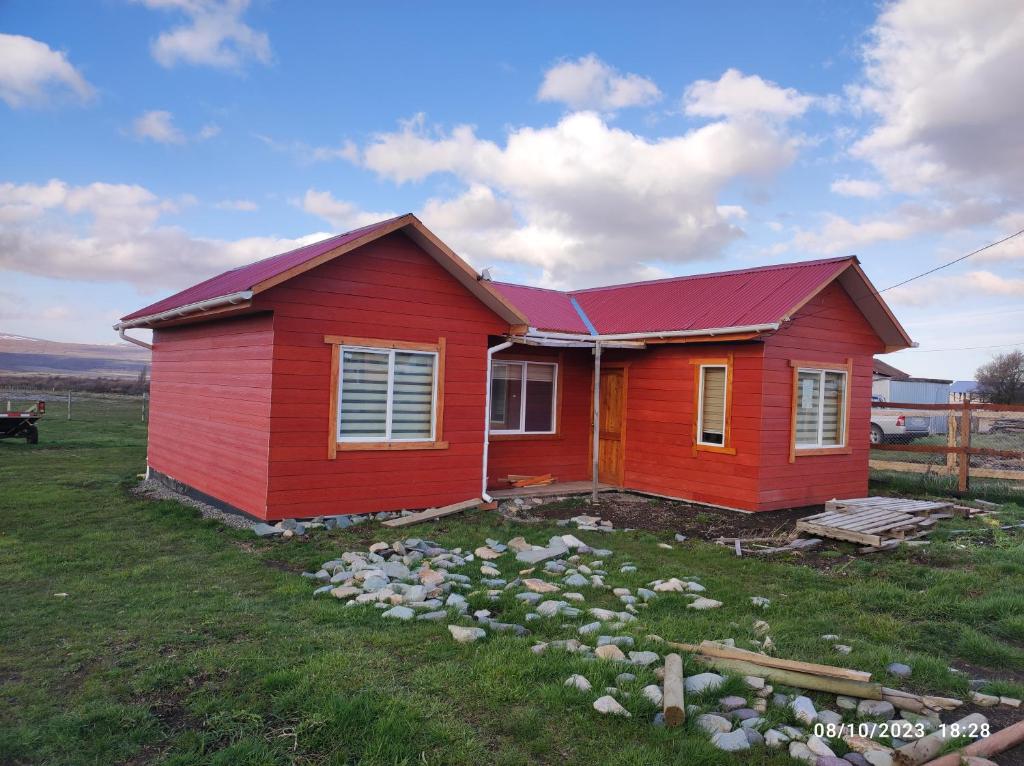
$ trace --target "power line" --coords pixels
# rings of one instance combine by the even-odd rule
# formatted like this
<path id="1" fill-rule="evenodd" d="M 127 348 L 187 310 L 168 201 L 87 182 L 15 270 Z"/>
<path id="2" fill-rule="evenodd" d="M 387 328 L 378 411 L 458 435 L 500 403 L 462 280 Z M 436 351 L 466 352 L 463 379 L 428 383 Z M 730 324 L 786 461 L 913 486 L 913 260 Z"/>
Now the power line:
<path id="1" fill-rule="evenodd" d="M 1024 234 L 1024 228 L 997 241 L 988 244 L 962 256 L 898 283 L 877 292 L 881 293 L 899 287 L 963 261 L 984 251 L 1006 242 L 1020 235 Z"/>
<path id="2" fill-rule="evenodd" d="M 1024 340 L 1018 342 L 985 346 L 964 347 L 956 348 L 934 349 L 904 349 L 900 350 L 912 353 L 922 353 L 945 352 L 953 351 L 974 350 L 988 349 L 1020 346 L 1024 345 Z"/>

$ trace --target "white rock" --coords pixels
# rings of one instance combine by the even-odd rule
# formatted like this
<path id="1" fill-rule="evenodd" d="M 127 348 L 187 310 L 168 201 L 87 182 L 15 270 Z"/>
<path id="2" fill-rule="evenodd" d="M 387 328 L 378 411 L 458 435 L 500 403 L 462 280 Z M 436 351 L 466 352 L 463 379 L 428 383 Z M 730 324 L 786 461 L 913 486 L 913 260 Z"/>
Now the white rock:
<path id="1" fill-rule="evenodd" d="M 697 693 L 720 686 L 725 681 L 722 676 L 714 673 L 706 672 L 685 678 L 684 687 L 686 693 Z"/>
<path id="2" fill-rule="evenodd" d="M 817 717 L 817 713 L 813 703 L 807 696 L 799 696 L 790 702 L 790 707 L 798 721 L 806 725 L 813 724 Z"/>
<path id="3" fill-rule="evenodd" d="M 764 734 L 765 743 L 768 747 L 775 748 L 779 748 L 791 739 L 781 732 L 775 729 L 769 729 Z"/>
<path id="4" fill-rule="evenodd" d="M 891 703 L 883 700 L 862 700 L 857 707 L 858 716 L 862 717 L 881 718 L 887 720 L 892 719 L 895 715 L 895 708 Z"/>
<path id="5" fill-rule="evenodd" d="M 578 674 L 572 674 L 564 683 L 564 685 L 573 687 L 579 691 L 585 693 L 591 691 L 592 687 L 591 683 L 583 676 Z"/>
<path id="6" fill-rule="evenodd" d="M 470 627 L 464 627 L 456 625 L 448 625 L 448 628 L 452 635 L 453 639 L 460 643 L 469 643 L 484 637 L 486 634 L 484 630 L 480 628 Z"/>
<path id="7" fill-rule="evenodd" d="M 741 730 L 730 732 L 718 732 L 712 736 L 712 744 L 723 751 L 732 752 L 748 750 L 750 748 L 750 744 L 746 734 Z"/>
<path id="8" fill-rule="evenodd" d="M 813 753 L 818 756 L 834 757 L 835 754 L 822 738 L 816 735 L 813 735 L 807 739 L 807 748 Z"/>
<path id="9" fill-rule="evenodd" d="M 608 694 L 597 699 L 593 704 L 594 709 L 603 714 L 617 715 L 625 717 L 631 717 L 631 714 L 613 697 Z"/>
<path id="10" fill-rule="evenodd" d="M 723 603 L 719 601 L 702 597 L 700 597 L 687 605 L 689 609 L 704 610 L 717 608 L 723 605 Z"/>
<path id="11" fill-rule="evenodd" d="M 642 693 L 650 702 L 656 706 L 661 706 L 663 702 L 663 694 L 661 689 L 657 685 L 651 684 L 643 688 Z"/>
<path id="12" fill-rule="evenodd" d="M 710 713 L 706 713 L 698 717 L 695 722 L 697 726 L 712 735 L 721 732 L 728 732 L 732 730 L 732 725 L 729 720 L 719 715 Z"/>
<path id="13" fill-rule="evenodd" d="M 813 766 L 817 763 L 817 756 L 809 749 L 807 745 L 802 742 L 798 742 L 794 741 L 789 743 L 789 753 L 791 758 L 807 763 Z"/>
<path id="14" fill-rule="evenodd" d="M 597 647 L 594 654 L 601 659 L 612 661 L 625 661 L 625 656 L 619 647 L 613 644 L 608 644 L 606 645 Z"/>

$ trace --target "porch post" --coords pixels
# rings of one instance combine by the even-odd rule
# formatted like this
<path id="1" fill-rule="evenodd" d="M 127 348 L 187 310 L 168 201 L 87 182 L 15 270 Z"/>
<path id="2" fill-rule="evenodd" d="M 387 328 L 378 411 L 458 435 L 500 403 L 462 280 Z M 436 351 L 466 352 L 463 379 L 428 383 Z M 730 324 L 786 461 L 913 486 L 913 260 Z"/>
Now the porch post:
<path id="1" fill-rule="evenodd" d="M 598 497 L 599 473 L 599 444 L 600 422 L 600 383 L 601 355 L 602 349 L 600 341 L 596 341 L 594 348 L 594 373 L 593 406 L 592 464 L 592 500 L 596 501 Z"/>

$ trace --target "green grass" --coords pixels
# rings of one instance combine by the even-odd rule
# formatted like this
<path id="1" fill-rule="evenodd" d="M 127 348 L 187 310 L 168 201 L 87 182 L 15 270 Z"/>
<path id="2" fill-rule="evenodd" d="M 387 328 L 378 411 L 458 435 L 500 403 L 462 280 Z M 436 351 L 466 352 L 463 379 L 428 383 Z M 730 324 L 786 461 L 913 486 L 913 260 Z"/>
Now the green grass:
<path id="1" fill-rule="evenodd" d="M 145 429 L 128 407 L 114 417 L 45 420 L 38 447 L 0 441 L 0 573 L 0 764 L 511 764 L 789 763 L 787 755 L 758 749 L 738 759 L 719 752 L 690 723 L 681 730 L 656 729 L 648 723 L 654 711 L 638 693 L 654 674 L 637 670 L 628 720 L 603 719 L 590 708 L 593 698 L 562 686 L 574 671 L 588 676 L 597 691 L 612 683 L 620 669 L 558 652 L 533 655 L 528 641 L 498 635 L 468 647 L 452 642 L 442 624 L 385 624 L 372 608 L 345 609 L 334 599 L 311 599 L 312 586 L 289 568 L 312 568 L 341 551 L 399 536 L 371 525 L 289 541 L 264 541 L 205 520 L 178 503 L 141 501 L 127 492 L 144 465 Z M 651 632 L 680 642 L 729 637 L 746 647 L 756 619 L 766 619 L 781 656 L 859 667 L 896 686 L 883 670 L 893 659 L 911 663 L 915 673 L 903 688 L 956 695 L 967 692 L 967 677 L 949 672 L 950 663 L 967 663 L 996 680 L 990 691 L 1024 697 L 1024 542 L 1018 533 L 995 533 L 984 521 L 944 521 L 929 547 L 856 559 L 825 573 L 794 561 L 738 560 L 728 549 L 696 542 L 661 550 L 650 533 L 578 534 L 615 550 L 611 572 L 630 559 L 641 571 L 608 579 L 633 588 L 657 577 L 697 576 L 725 607 L 695 614 L 679 596 L 663 596 L 644 611 L 635 631 L 640 649 L 657 647 L 641 638 Z M 479 546 L 485 537 L 543 539 L 558 528 L 510 525 L 490 514 L 456 518 L 408 532 L 448 545 Z M 507 595 L 497 606 L 504 620 L 521 620 L 526 608 Z M 530 624 L 538 638 L 567 637 L 558 620 Z M 855 651 L 844 658 L 818 637 L 837 632 Z M 584 589 L 589 606 L 612 606 L 612 595 Z M 773 599 L 766 611 L 749 604 L 752 594 Z M 1024 509 L 1006 505 L 1003 519 L 1024 519 Z M 497 565 L 508 575 L 517 568 L 507 555 Z M 688 701 L 711 704 L 718 693 Z M 723 692 L 743 690 L 735 678 Z M 700 669 L 688 658 L 687 673 Z"/>

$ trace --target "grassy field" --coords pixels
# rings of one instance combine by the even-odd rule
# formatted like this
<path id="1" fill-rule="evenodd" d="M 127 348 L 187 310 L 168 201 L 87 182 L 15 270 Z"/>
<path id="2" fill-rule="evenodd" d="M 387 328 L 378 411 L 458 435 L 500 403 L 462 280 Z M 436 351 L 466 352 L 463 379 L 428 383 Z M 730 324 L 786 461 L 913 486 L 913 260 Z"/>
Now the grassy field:
<path id="1" fill-rule="evenodd" d="M 638 693 L 626 704 L 635 714 L 630 720 L 600 718 L 587 697 L 562 686 L 570 673 L 585 673 L 599 690 L 621 670 L 582 662 L 560 652 L 532 655 L 529 640 L 495 636 L 472 646 L 453 643 L 442 623 L 385 624 L 373 608 L 344 609 L 335 599 L 311 599 L 311 584 L 296 574 L 340 553 L 399 536 L 371 525 L 289 541 L 263 541 L 207 520 L 177 503 L 136 500 L 128 491 L 144 466 L 145 426 L 127 411 L 119 418 L 45 421 L 38 447 L 1 441 L 0 629 L 0 764 L 527 764 L 790 763 L 787 755 L 758 749 L 738 758 L 717 751 L 689 724 L 682 731 L 654 728 Z M 733 637 L 741 644 L 753 636 L 752 621 L 766 619 L 781 656 L 857 667 L 910 690 L 964 695 L 969 677 L 992 678 L 988 691 L 1024 697 L 1024 535 L 997 531 L 978 520 L 944 522 L 927 548 L 846 561 L 841 551 L 818 558 L 816 568 L 793 561 L 738 559 L 722 547 L 693 542 L 664 551 L 655 544 L 672 533 L 579 534 L 580 538 L 615 550 L 613 562 L 634 561 L 640 572 L 620 578 L 630 588 L 657 577 L 698 576 L 724 607 L 700 614 L 684 608 L 682 597 L 665 595 L 643 613 L 635 636 L 653 632 L 675 641 Z M 486 537 L 542 539 L 561 529 L 507 524 L 489 513 L 414 528 L 415 533 L 448 545 L 476 546 Z M 901 684 L 883 670 L 894 659 L 913 665 L 913 677 Z M 836 632 L 854 651 L 843 658 L 818 636 Z M 524 610 L 509 600 L 500 604 L 503 618 L 518 621 Z M 586 590 L 588 606 L 611 606 L 613 596 Z M 567 637 L 554 620 L 537 630 L 539 637 Z M 1007 504 L 1001 517 L 1024 520 L 1024 509 Z M 767 611 L 749 603 L 754 594 L 773 599 Z M 507 555 L 496 563 L 507 575 L 517 568 Z M 652 677 L 641 671 L 638 688 Z"/>

